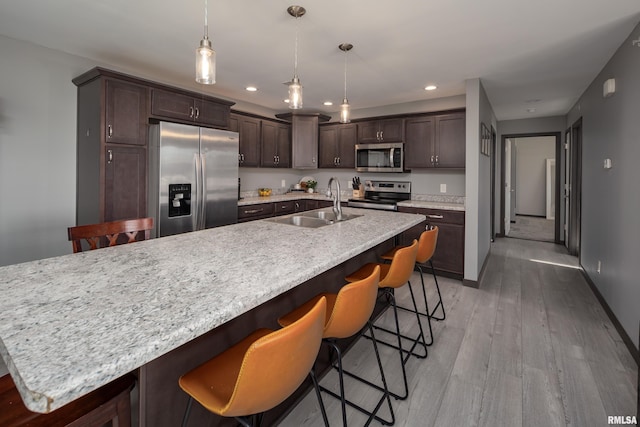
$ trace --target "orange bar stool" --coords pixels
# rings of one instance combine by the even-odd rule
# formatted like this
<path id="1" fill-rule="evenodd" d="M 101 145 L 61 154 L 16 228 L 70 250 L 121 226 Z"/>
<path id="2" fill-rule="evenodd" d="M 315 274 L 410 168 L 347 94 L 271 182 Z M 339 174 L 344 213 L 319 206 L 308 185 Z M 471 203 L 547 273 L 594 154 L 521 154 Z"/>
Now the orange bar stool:
<path id="1" fill-rule="evenodd" d="M 432 330 L 431 319 L 440 321 L 445 319 L 446 315 L 439 286 L 432 262 L 432 258 L 436 248 L 438 233 L 439 230 L 437 226 L 427 226 L 427 229 L 420 234 L 418 253 L 416 259 L 415 269 L 419 271 L 421 280 L 424 302 L 424 312 L 418 310 L 418 314 L 427 317 L 430 335 L 430 341 L 428 345 L 433 344 L 433 334 Z M 432 311 L 429 310 L 422 266 L 428 262 L 432 272 L 438 296 L 438 302 Z M 380 257 L 385 260 L 391 260 L 397 251 L 402 246 L 397 246 Z M 441 316 L 437 316 L 433 313 L 440 307 L 442 314 Z M 398 306 L 399 310 L 414 311 L 410 308 Z"/>
<path id="2" fill-rule="evenodd" d="M 337 366 L 333 366 L 338 370 L 340 390 L 339 394 L 319 385 L 320 389 L 341 401 L 343 425 L 347 427 L 346 404 L 369 416 L 365 426 L 369 425 L 374 419 L 386 425 L 391 425 L 396 422 L 376 341 L 372 340 L 382 383 L 382 387 L 365 380 L 363 382 L 383 392 L 374 409 L 369 411 L 345 398 L 344 381 L 344 374 L 360 379 L 344 370 L 342 363 L 342 353 L 337 343 L 338 339 L 347 338 L 358 334 L 365 326 L 374 337 L 370 320 L 376 301 L 379 285 L 380 267 L 375 267 L 372 273 L 364 279 L 343 286 L 337 294 L 322 293 L 313 298 L 293 311 L 281 317 L 278 322 L 285 327 L 295 322 L 304 315 L 322 298 L 327 298 L 327 314 L 324 328 L 323 339 L 337 355 Z M 381 418 L 376 415 L 386 399 L 392 419 L 386 420 Z"/>
<path id="3" fill-rule="evenodd" d="M 395 335 L 397 339 L 397 345 L 379 339 L 375 340 L 381 344 L 397 349 L 399 353 L 404 383 L 404 394 L 398 394 L 390 391 L 389 393 L 397 399 L 402 400 L 408 398 L 408 385 L 405 365 L 411 355 L 421 358 L 425 358 L 429 355 L 419 315 L 416 315 L 420 332 L 416 338 L 409 337 L 401 334 L 400 329 L 397 306 L 395 300 L 394 290 L 408 283 L 413 271 L 418 248 L 418 241 L 414 240 L 412 245 L 398 250 L 390 264 L 376 263 L 370 263 L 366 264 L 345 279 L 349 282 L 355 282 L 369 276 L 376 267 L 380 267 L 380 274 L 379 289 L 391 304 L 393 309 L 395 324 L 395 331 L 374 324 L 373 328 Z M 402 343 L 403 339 L 411 341 L 411 346 L 408 350 L 404 348 Z M 419 354 L 414 351 L 418 345 L 424 347 L 424 354 Z M 409 287 L 414 308 L 416 304 L 411 287 Z M 365 338 L 375 339 L 375 338 L 362 334 Z"/>
<path id="4" fill-rule="evenodd" d="M 256 426 L 260 423 L 262 413 L 280 404 L 300 386 L 307 375 L 311 375 L 326 426 L 328 423 L 315 376 L 312 369 L 320 347 L 323 333 L 327 302 L 325 298 L 321 298 L 304 316 L 287 327 L 276 331 L 268 329 L 260 329 L 225 351 L 179 378 L 179 386 L 190 396 L 181 426 L 186 426 L 192 403 L 194 399 L 209 411 L 224 417 L 233 417 L 245 427 Z"/>

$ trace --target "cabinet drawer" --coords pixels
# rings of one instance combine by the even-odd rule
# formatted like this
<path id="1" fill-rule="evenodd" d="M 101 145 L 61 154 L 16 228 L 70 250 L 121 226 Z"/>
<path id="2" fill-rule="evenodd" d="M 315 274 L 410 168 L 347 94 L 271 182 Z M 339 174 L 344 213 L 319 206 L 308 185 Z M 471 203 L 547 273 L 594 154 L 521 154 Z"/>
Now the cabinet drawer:
<path id="1" fill-rule="evenodd" d="M 291 200 L 291 201 L 282 202 L 278 202 L 274 203 L 274 215 L 282 215 L 286 214 L 293 213 L 296 211 L 296 201 Z"/>
<path id="2" fill-rule="evenodd" d="M 398 212 L 422 214 L 427 217 L 427 223 L 442 223 L 464 225 L 464 221 L 465 213 L 462 211 L 440 210 L 436 209 L 431 209 L 407 207 L 399 207 Z"/>
<path id="3" fill-rule="evenodd" d="M 238 206 L 238 219 L 256 219 L 273 216 L 274 210 L 274 203 L 264 203 L 262 204 L 258 204 L 242 206 Z"/>

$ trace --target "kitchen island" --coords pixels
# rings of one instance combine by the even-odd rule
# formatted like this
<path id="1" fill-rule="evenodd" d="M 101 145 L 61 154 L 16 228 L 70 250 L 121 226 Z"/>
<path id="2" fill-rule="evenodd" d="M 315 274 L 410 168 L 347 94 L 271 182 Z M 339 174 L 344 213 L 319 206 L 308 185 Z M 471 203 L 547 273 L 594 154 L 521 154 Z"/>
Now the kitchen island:
<path id="1" fill-rule="evenodd" d="M 149 404 L 146 394 L 146 377 L 154 377 L 146 368 L 167 355 L 271 301 L 348 261 L 386 242 L 425 219 L 423 215 L 393 213 L 346 208 L 345 212 L 363 216 L 316 229 L 298 227 L 265 220 L 233 225 L 92 251 L 8 266 L 0 268 L 0 352 L 28 408 L 37 412 L 49 412 L 129 372 L 140 372 L 141 425 L 145 425 L 145 409 Z M 325 289 L 311 289 L 311 294 Z"/>

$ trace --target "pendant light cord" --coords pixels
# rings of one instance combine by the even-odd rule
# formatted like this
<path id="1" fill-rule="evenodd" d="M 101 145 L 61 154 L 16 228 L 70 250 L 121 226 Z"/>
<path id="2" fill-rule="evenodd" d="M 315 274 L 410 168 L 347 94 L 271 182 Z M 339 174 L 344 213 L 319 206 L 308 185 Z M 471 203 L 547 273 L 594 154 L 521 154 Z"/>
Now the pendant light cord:
<path id="1" fill-rule="evenodd" d="M 208 0 L 205 0 L 205 29 L 204 27 L 205 32 L 204 33 L 205 39 L 208 39 Z"/>
<path id="2" fill-rule="evenodd" d="M 345 57 L 344 76 L 344 98 L 346 101 L 347 97 L 347 52 L 345 49 L 344 54 L 345 52 Z"/>
<path id="3" fill-rule="evenodd" d="M 295 44 L 294 47 L 294 78 L 297 77 L 298 54 L 298 40 L 299 22 L 298 24 L 299 17 L 296 16 L 295 20 L 296 20 Z"/>

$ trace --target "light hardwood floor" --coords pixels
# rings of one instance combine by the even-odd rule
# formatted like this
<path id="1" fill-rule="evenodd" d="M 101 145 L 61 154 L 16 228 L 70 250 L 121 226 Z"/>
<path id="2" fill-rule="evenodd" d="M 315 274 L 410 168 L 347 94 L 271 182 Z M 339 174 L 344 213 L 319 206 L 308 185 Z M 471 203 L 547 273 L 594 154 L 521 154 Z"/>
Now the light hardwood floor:
<path id="1" fill-rule="evenodd" d="M 563 247 L 550 243 L 502 238 L 493 243 L 481 289 L 465 288 L 459 281 L 439 278 L 447 313 L 446 321 L 433 323 L 435 341 L 426 360 L 412 358 L 407 365 L 410 389 L 409 400 L 393 402 L 397 426 L 607 426 L 607 415 L 636 415 L 637 365 L 579 271 L 576 258 L 567 255 Z M 323 426 L 315 396 L 311 393 L 281 422 L 281 426 Z M 345 368 L 374 376 L 377 371 L 370 342 L 360 339 L 345 356 Z M 395 352 L 383 347 L 382 357 L 392 390 L 401 388 L 400 366 Z M 376 397 L 370 389 L 348 379 L 346 383 L 348 396 L 365 405 Z M 332 426 L 341 426 L 340 407 L 336 399 L 323 395 Z M 416 331 L 417 325 L 409 313 L 402 313 L 400 319 L 407 331 Z M 348 409 L 349 425 L 362 425 L 365 419 L 359 412 Z M 322 380 L 323 385 L 337 386 L 336 375 L 331 371 Z M 417 272 L 413 277 L 414 290 L 420 286 Z M 397 297 L 407 299 L 406 285 Z M 379 321 L 387 323 L 392 319 L 385 313 Z"/>

